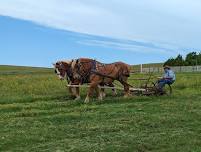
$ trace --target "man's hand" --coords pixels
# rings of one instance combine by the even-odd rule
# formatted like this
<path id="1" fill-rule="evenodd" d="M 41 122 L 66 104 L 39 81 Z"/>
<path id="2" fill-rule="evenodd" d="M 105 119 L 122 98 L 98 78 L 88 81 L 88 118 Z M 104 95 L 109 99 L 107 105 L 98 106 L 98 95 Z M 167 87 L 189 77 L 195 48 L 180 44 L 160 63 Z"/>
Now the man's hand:
<path id="1" fill-rule="evenodd" d="M 163 77 L 156 77 L 159 79 L 163 79 Z"/>

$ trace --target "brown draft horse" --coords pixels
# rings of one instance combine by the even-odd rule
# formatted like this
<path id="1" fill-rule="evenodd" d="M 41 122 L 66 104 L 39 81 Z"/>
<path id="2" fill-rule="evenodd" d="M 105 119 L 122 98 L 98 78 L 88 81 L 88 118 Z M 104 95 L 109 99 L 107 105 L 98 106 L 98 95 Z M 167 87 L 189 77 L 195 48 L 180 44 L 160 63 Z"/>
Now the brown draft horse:
<path id="1" fill-rule="evenodd" d="M 82 80 L 88 79 L 88 82 L 90 82 L 90 86 L 85 101 L 87 103 L 95 90 L 99 96 L 98 97 L 101 101 L 103 96 L 99 90 L 98 85 L 111 83 L 112 82 L 115 80 L 118 80 L 124 87 L 125 94 L 124 96 L 126 97 L 130 95 L 129 89 L 129 85 L 127 82 L 127 80 L 130 74 L 130 66 L 122 62 L 117 62 L 109 64 L 104 64 L 99 62 L 95 60 L 84 58 L 79 58 L 81 59 L 74 60 L 72 64 L 72 70 L 74 79 L 84 79 Z"/>
<path id="2" fill-rule="evenodd" d="M 85 83 L 89 83 L 89 78 L 85 77 L 85 79 L 84 79 L 80 77 L 73 76 L 72 67 L 72 63 L 74 63 L 74 60 L 69 60 L 71 61 L 59 61 L 54 64 L 53 65 L 55 69 L 55 72 L 60 80 L 64 80 L 66 77 L 68 84 L 73 85 L 80 85 Z M 67 87 L 69 88 L 69 92 L 71 96 L 75 96 L 75 100 L 79 100 L 80 98 L 80 92 L 79 87 Z M 112 87 L 114 87 L 115 86 L 111 83 L 114 81 L 107 82 L 109 83 L 107 84 L 99 84 L 103 86 L 106 85 Z M 104 89 L 101 89 L 102 96 L 105 96 Z M 116 90 L 114 89 L 112 89 L 113 93 L 113 95 L 116 95 Z M 89 59 L 89 61 L 94 61 L 91 59 Z"/>

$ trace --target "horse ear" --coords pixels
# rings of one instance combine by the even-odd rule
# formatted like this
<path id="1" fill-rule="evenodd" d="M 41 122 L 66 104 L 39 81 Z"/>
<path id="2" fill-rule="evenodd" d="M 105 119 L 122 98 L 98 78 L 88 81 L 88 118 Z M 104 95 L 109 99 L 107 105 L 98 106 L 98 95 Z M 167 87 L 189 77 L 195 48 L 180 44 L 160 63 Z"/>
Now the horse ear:
<path id="1" fill-rule="evenodd" d="M 77 60 L 72 60 L 71 67 L 73 69 L 74 69 L 77 62 Z"/>
<path id="2" fill-rule="evenodd" d="M 68 65 L 69 66 L 71 67 L 73 62 L 74 62 L 73 58 L 72 61 L 71 59 Z"/>

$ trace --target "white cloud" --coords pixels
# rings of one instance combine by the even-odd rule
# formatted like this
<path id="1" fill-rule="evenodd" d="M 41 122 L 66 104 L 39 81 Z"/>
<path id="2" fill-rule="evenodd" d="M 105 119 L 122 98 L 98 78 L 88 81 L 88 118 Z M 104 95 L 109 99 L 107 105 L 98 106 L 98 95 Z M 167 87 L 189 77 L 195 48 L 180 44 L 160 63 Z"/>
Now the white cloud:
<path id="1" fill-rule="evenodd" d="M 43 0 L 39 1 L 33 0 L 0 0 L 0 15 L 8 16 L 21 19 L 32 21 L 36 23 L 61 29 L 90 34 L 125 39 L 156 42 L 162 44 L 161 42 L 167 42 L 175 45 L 179 48 L 182 47 L 201 48 L 200 40 L 201 38 L 201 22 L 200 18 L 201 14 L 201 0 L 171 0 L 167 1 L 155 0 L 143 0 L 139 1 L 135 0 L 112 0 L 108 1 L 94 0 Z"/>
<path id="2" fill-rule="evenodd" d="M 160 54 L 165 54 L 169 56 L 174 56 L 175 54 L 182 53 L 177 51 L 179 51 L 179 48 L 171 46 L 162 47 L 166 45 L 156 44 L 151 44 L 148 42 L 143 42 L 121 41 L 123 42 L 116 40 L 118 41 L 112 40 L 105 40 L 89 39 L 87 40 L 82 40 L 77 42 L 77 43 L 92 46 L 99 46 L 107 48 L 111 48 L 121 50 L 126 50 L 131 52 L 135 52 L 147 54 L 155 54 L 153 53 Z"/>

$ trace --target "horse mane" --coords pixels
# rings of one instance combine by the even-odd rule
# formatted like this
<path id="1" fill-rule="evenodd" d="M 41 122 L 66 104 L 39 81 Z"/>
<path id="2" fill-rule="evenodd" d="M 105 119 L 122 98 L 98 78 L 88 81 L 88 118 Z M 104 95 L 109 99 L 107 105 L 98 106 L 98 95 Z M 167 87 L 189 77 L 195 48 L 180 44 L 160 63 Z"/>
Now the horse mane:
<path id="1" fill-rule="evenodd" d="M 72 60 L 71 65 L 71 67 L 73 70 L 76 64 L 77 60 Z"/>
<path id="2" fill-rule="evenodd" d="M 71 64 L 72 62 L 72 60 L 62 60 L 59 62 L 63 62 L 67 64 Z"/>

